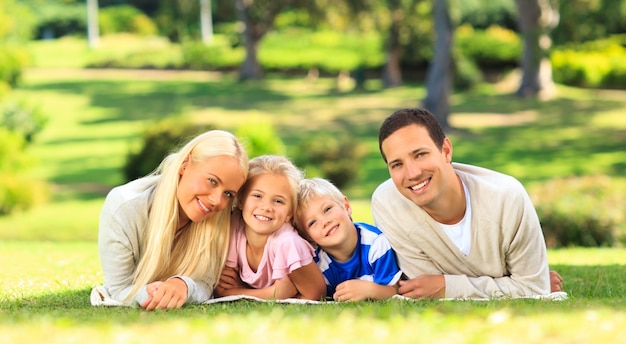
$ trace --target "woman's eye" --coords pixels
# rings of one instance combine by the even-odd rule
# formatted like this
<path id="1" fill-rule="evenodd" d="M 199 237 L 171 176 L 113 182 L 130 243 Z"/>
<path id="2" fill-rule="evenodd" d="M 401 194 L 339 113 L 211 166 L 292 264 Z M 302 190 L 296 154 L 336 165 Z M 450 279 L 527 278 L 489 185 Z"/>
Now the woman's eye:
<path id="1" fill-rule="evenodd" d="M 217 181 L 215 179 L 211 178 L 208 179 L 211 184 L 213 185 L 217 185 Z"/>
<path id="2" fill-rule="evenodd" d="M 227 191 L 224 194 L 227 196 L 225 197 L 231 198 L 231 199 L 235 197 L 235 194 L 233 192 Z"/>

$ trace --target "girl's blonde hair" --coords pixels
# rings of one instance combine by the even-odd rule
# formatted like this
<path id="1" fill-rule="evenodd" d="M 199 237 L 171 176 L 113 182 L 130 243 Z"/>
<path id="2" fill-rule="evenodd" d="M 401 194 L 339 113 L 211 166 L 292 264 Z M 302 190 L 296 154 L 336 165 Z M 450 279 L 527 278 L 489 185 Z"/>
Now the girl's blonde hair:
<path id="1" fill-rule="evenodd" d="M 282 176 L 286 177 L 290 185 L 292 202 L 291 207 L 291 217 L 290 221 L 292 225 L 294 225 L 293 216 L 297 208 L 297 198 L 298 186 L 304 175 L 302 171 L 298 168 L 286 157 L 275 155 L 263 155 L 251 159 L 249 163 L 249 171 L 248 178 L 241 190 L 240 194 L 243 198 L 248 193 L 251 179 L 254 177 L 264 174 L 269 174 Z"/>
<path id="2" fill-rule="evenodd" d="M 180 178 L 179 168 L 188 157 L 191 163 L 199 163 L 216 156 L 229 156 L 238 160 L 240 172 L 246 179 L 248 172 L 248 156 L 244 148 L 234 135 L 226 131 L 212 130 L 199 135 L 191 140 L 177 152 L 168 155 L 151 175 L 160 175 L 153 197 L 152 205 L 149 211 L 149 220 L 142 249 L 142 253 L 134 275 L 134 286 L 124 301 L 129 303 L 143 286 L 155 281 L 163 281 L 175 275 L 183 275 L 206 283 L 210 293 L 219 279 L 227 254 L 230 227 L 230 214 L 233 204 L 233 200 L 221 211 L 200 222 L 191 222 L 187 228 L 177 233 L 179 214 L 179 202 L 177 198 L 177 190 Z"/>
<path id="3" fill-rule="evenodd" d="M 328 180 L 320 178 L 311 178 L 307 179 L 303 179 L 300 183 L 297 198 L 298 207 L 296 209 L 294 217 L 296 228 L 299 234 L 307 240 L 311 241 L 309 236 L 306 232 L 302 217 L 304 211 L 312 199 L 319 197 L 321 197 L 332 201 L 343 207 L 344 196 L 338 188 Z"/>

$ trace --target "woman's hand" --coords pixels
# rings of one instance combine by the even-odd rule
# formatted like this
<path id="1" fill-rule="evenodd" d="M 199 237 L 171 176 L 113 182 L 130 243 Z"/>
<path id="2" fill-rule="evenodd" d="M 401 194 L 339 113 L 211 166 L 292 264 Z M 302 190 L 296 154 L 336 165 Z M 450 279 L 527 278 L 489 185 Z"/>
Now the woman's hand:
<path id="1" fill-rule="evenodd" d="M 187 299 L 187 285 L 181 278 L 173 278 L 163 282 L 158 281 L 151 283 L 146 286 L 146 290 L 149 298 L 140 305 L 147 310 L 180 308 L 184 305 Z"/>

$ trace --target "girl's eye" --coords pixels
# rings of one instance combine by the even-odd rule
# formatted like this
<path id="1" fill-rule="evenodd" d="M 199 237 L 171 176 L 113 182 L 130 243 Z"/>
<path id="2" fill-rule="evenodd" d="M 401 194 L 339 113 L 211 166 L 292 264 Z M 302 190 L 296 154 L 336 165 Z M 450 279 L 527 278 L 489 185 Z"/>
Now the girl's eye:
<path id="1" fill-rule="evenodd" d="M 275 202 L 275 203 L 284 204 L 284 201 L 280 199 L 276 199 Z"/>
<path id="2" fill-rule="evenodd" d="M 331 210 L 332 206 L 329 206 L 324 209 L 324 213 L 326 213 Z"/>
<path id="3" fill-rule="evenodd" d="M 308 228 L 311 228 L 314 224 L 315 226 L 316 221 L 312 220 L 314 221 L 310 221 L 307 225 Z"/>

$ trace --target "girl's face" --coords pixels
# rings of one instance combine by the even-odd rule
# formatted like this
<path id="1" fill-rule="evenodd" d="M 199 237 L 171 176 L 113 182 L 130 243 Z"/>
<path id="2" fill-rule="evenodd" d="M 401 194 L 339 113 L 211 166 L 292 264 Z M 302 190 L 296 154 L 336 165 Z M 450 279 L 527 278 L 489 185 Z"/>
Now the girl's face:
<path id="1" fill-rule="evenodd" d="M 251 231 L 257 234 L 264 235 L 268 235 L 276 231 L 285 223 L 290 221 L 292 214 L 292 191 L 287 177 L 280 175 L 264 174 L 250 178 L 248 186 L 241 205 L 243 219 L 246 224 L 246 232 Z"/>
<path id="2" fill-rule="evenodd" d="M 194 163 L 188 160 L 182 164 L 179 170 L 180 178 L 177 191 L 177 197 L 179 204 L 179 228 L 190 221 L 199 222 L 223 210 L 234 197 L 245 181 L 244 175 L 239 166 L 238 160 L 233 157 L 224 155 L 209 158 L 201 162 Z"/>

